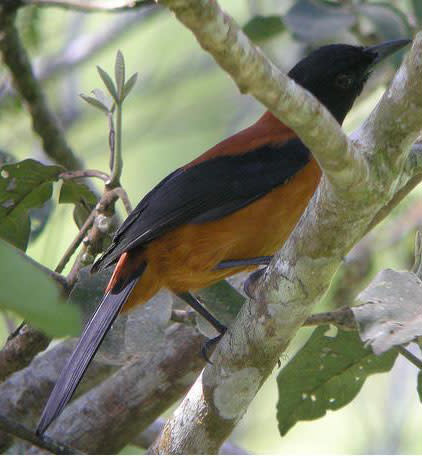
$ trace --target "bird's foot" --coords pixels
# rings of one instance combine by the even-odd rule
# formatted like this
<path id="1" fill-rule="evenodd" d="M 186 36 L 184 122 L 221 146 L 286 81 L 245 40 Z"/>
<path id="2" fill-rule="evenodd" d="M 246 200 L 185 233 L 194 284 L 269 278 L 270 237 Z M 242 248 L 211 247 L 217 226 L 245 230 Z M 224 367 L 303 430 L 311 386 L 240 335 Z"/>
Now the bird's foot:
<path id="1" fill-rule="evenodd" d="M 206 362 L 212 365 L 213 364 L 210 358 L 209 354 L 213 354 L 212 353 L 218 343 L 224 335 L 226 333 L 227 329 L 228 328 L 224 327 L 222 329 L 221 327 L 221 332 L 217 337 L 210 339 L 207 340 L 203 345 L 201 349 L 201 354 L 203 358 L 204 358 Z"/>
<path id="2" fill-rule="evenodd" d="M 261 268 L 251 273 L 244 283 L 244 291 L 247 296 L 251 299 L 255 299 L 255 292 L 256 284 L 259 278 L 265 273 L 266 269 L 267 268 Z"/>

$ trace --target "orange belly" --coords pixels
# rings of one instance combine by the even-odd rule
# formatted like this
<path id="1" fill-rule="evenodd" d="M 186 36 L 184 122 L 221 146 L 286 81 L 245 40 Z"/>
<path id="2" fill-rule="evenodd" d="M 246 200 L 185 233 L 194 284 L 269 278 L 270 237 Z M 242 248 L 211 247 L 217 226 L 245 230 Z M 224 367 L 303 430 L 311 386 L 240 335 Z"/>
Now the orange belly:
<path id="1" fill-rule="evenodd" d="M 148 265 L 125 306 L 125 310 L 148 300 L 163 287 L 175 292 L 181 292 L 203 288 L 243 270 L 253 270 L 255 267 L 242 267 L 220 270 L 215 270 L 216 265 L 224 260 L 241 259 L 274 254 L 285 242 L 297 223 L 319 183 L 321 172 L 315 160 L 311 160 L 305 167 L 286 183 L 249 205 L 221 219 L 200 224 L 187 224 L 175 229 L 152 241 L 147 245 L 143 253 L 143 258 Z"/>

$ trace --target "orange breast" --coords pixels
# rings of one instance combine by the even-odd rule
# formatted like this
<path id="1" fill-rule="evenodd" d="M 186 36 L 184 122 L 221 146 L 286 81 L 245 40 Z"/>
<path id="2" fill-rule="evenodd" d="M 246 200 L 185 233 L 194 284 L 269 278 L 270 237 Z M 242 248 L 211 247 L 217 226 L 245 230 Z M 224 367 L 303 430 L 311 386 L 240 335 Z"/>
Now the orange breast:
<path id="1" fill-rule="evenodd" d="M 232 259 L 241 259 L 274 254 L 283 244 L 294 228 L 318 185 L 322 173 L 313 157 L 306 166 L 286 183 L 249 205 L 222 219 L 201 224 L 188 224 L 175 229 L 148 244 L 145 250 L 144 257 L 148 265 L 142 277 L 125 307 L 126 309 L 138 303 L 144 302 L 156 293 L 160 288 L 165 287 L 175 292 L 181 292 L 203 288 L 237 272 L 247 269 L 251 270 L 255 267 L 245 267 L 214 271 L 215 266 L 222 261 Z"/>

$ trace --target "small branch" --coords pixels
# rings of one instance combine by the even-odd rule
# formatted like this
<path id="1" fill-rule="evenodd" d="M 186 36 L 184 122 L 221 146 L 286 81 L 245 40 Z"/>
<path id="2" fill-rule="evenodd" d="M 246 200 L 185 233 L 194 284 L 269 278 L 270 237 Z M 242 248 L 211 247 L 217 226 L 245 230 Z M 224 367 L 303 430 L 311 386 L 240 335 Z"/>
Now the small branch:
<path id="1" fill-rule="evenodd" d="M 111 178 L 108 174 L 98 170 L 76 170 L 78 171 L 66 172 L 65 172 L 59 175 L 59 178 L 66 180 L 68 180 L 80 178 L 87 178 L 94 177 L 100 179 L 105 182 L 106 182 Z"/>
<path id="2" fill-rule="evenodd" d="M 24 426 L 4 416 L 0 415 L 0 430 L 31 443 L 54 454 L 84 454 L 75 449 L 74 449 L 48 437 L 39 438 L 35 433 Z"/>
<path id="3" fill-rule="evenodd" d="M 66 9 L 77 10 L 85 12 L 114 12 L 129 11 L 146 6 L 153 5 L 155 0 L 96 0 L 92 1 L 80 0 L 21 0 L 21 3 L 26 6 L 31 5 L 35 5 L 45 7 L 58 7 Z"/>
<path id="4" fill-rule="evenodd" d="M 127 213 L 127 215 L 131 213 L 133 209 L 126 191 L 125 191 L 123 187 L 118 187 L 113 189 L 113 191 L 118 197 L 122 202 L 124 206 Z"/>
<path id="5" fill-rule="evenodd" d="M 22 369 L 27 366 L 38 353 L 46 349 L 50 342 L 50 340 L 45 334 L 26 325 L 24 325 L 16 335 L 8 340 L 3 348 L 0 352 L 0 383 L 15 372 Z"/>
<path id="6" fill-rule="evenodd" d="M 334 325 L 342 329 L 351 330 L 356 330 L 357 328 L 355 319 L 353 313 L 349 307 L 344 307 L 331 312 L 326 312 L 314 314 L 308 317 L 303 324 L 303 326 L 313 326 L 325 324 L 329 323 Z"/>
<path id="7" fill-rule="evenodd" d="M 81 243 L 86 235 L 88 231 L 93 224 L 95 219 L 96 211 L 95 208 L 90 214 L 79 231 L 77 235 L 68 248 L 59 263 L 55 269 L 55 272 L 60 273 L 63 271 L 66 265 Z"/>
<path id="8" fill-rule="evenodd" d="M 196 324 L 196 317 L 195 312 L 188 310 L 173 309 L 172 312 L 171 317 L 171 321 L 180 323 L 191 326 L 195 326 Z"/>
<path id="9" fill-rule="evenodd" d="M 420 370 L 422 370 L 422 360 L 421 360 L 404 347 L 402 346 L 398 346 L 397 348 L 401 355 L 403 356 Z"/>

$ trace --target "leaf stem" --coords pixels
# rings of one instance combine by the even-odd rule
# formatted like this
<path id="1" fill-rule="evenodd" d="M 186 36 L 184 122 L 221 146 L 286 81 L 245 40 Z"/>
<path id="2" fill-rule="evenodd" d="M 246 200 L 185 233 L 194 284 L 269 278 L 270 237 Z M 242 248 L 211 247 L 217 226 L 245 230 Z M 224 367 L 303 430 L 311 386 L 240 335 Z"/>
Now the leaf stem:
<path id="1" fill-rule="evenodd" d="M 106 184 L 109 189 L 120 187 L 120 179 L 122 171 L 123 164 L 122 155 L 122 105 L 120 102 L 116 104 L 116 116 L 115 139 L 114 150 L 112 150 L 112 172 L 110 181 Z"/>

